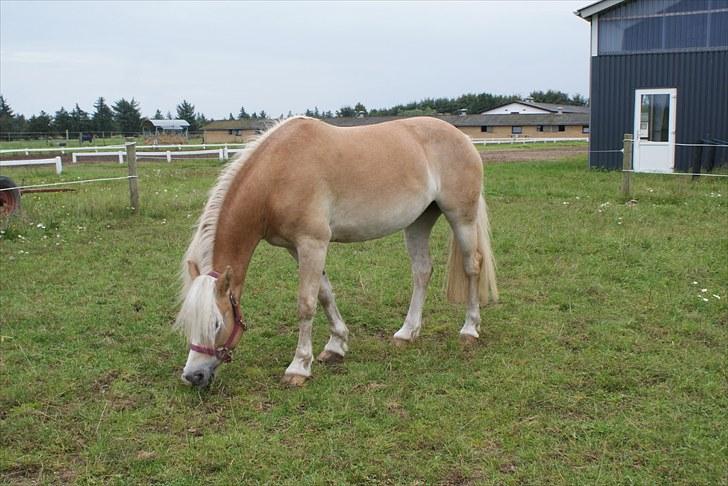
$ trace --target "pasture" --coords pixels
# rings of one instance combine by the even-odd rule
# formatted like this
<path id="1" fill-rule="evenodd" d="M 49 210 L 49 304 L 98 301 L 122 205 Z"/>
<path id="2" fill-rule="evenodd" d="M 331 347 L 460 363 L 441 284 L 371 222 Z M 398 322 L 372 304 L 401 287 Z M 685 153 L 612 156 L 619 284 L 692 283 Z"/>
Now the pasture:
<path id="1" fill-rule="evenodd" d="M 130 213 L 126 181 L 76 186 L 78 193 L 23 195 L 23 211 L 0 232 L 0 476 L 7 483 L 320 484 L 715 484 L 728 482 L 728 374 L 728 185 L 724 179 L 637 175 L 633 181 L 635 204 L 618 199 L 621 174 L 587 170 L 584 156 L 553 162 L 485 165 L 485 178 L 502 301 L 484 309 L 480 343 L 464 349 L 457 340 L 464 309 L 446 302 L 442 290 L 448 229 L 441 218 L 433 234 L 434 275 L 425 309 L 422 336 L 412 345 L 398 349 L 389 341 L 404 319 L 410 296 L 410 271 L 401 233 L 365 244 L 331 246 L 327 268 L 341 312 L 352 334 L 345 363 L 334 366 L 313 365 L 314 379 L 299 390 L 278 383 L 297 342 L 295 263 L 285 251 L 262 244 L 254 256 L 241 306 L 250 326 L 230 364 L 224 365 L 210 389 L 202 393 L 182 385 L 178 377 L 187 354 L 184 339 L 170 331 L 176 313 L 179 263 L 220 164 L 211 160 L 140 164 L 141 215 Z M 49 169 L 3 170 L 21 184 L 125 175 L 126 167 L 110 163 L 70 166 L 59 178 Z M 314 327 L 315 355 L 328 338 L 328 324 L 319 310 Z"/>

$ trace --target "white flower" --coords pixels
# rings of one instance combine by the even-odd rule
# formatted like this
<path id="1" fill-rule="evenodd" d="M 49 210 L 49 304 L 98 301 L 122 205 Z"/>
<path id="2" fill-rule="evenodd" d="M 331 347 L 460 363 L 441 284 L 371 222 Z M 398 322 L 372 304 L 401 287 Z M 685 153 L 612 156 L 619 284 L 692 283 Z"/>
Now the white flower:
<path id="1" fill-rule="evenodd" d="M 720 296 L 716 294 L 712 294 L 713 297 L 720 300 L 721 298 Z"/>
<path id="2" fill-rule="evenodd" d="M 708 289 L 704 288 L 702 289 L 701 290 L 702 294 L 703 293 L 707 292 Z"/>

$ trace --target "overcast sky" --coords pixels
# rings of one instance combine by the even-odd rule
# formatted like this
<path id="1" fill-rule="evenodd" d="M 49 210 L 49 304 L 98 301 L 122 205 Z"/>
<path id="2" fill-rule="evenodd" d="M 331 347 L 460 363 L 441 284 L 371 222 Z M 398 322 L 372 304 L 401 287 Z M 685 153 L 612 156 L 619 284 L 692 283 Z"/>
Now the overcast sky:
<path id="1" fill-rule="evenodd" d="M 430 97 L 455 97 L 463 93 L 526 94 L 533 90 L 555 89 L 588 97 L 589 26 L 572 12 L 591 1 L 514 1 L 398 3 L 372 2 L 311 3 L 185 2 L 23 2 L 0 0 L 0 92 L 16 112 L 29 116 L 42 110 L 54 112 L 63 106 L 70 110 L 77 103 L 88 112 L 99 95 L 113 102 L 121 97 L 138 99 L 144 115 L 152 116 L 157 108 L 170 112 L 184 98 L 209 118 L 226 117 L 230 111 L 237 115 L 241 104 L 250 112 L 264 110 L 270 115 L 304 112 L 307 107 L 333 111 L 342 106 L 360 101 L 368 108 L 379 108 Z"/>

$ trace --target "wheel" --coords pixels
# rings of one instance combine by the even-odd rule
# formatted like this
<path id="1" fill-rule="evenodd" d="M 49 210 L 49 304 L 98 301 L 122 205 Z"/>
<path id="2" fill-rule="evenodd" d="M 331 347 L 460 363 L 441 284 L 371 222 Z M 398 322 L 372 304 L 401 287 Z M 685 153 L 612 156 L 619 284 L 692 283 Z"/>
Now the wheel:
<path id="1" fill-rule="evenodd" d="M 20 206 L 20 198 L 21 196 L 20 191 L 15 183 L 9 178 L 4 176 L 0 176 L 0 216 L 5 217 L 10 217 Z"/>

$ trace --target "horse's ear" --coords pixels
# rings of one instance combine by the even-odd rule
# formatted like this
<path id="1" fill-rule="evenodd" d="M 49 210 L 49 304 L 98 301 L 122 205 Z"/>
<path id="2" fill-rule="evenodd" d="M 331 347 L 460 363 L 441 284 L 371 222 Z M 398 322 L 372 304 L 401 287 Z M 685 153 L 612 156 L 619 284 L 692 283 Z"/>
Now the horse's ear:
<path id="1" fill-rule="evenodd" d="M 216 290 L 219 296 L 224 296 L 229 292 L 231 284 L 232 272 L 232 268 L 228 265 L 225 270 L 222 276 L 217 279 L 216 284 Z"/>
<path id="2" fill-rule="evenodd" d="M 200 275 L 200 271 L 198 266 L 197 263 L 192 260 L 188 260 L 187 262 L 188 272 L 192 279 L 194 279 Z"/>

